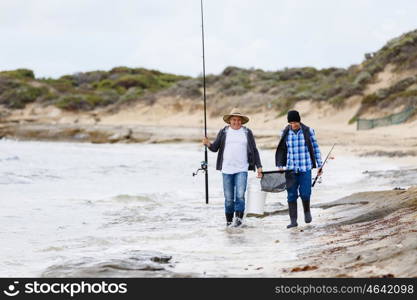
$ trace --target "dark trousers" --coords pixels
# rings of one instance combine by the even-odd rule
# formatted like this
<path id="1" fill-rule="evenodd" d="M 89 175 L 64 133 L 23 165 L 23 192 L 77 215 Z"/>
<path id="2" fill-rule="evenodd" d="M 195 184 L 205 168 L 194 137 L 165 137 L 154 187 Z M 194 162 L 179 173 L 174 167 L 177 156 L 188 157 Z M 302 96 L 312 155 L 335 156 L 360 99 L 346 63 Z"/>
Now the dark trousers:
<path id="1" fill-rule="evenodd" d="M 294 183 L 291 187 L 287 189 L 287 198 L 288 202 L 296 202 L 299 196 L 301 197 L 302 201 L 310 201 L 311 191 L 312 179 L 311 174 L 311 170 L 307 170 L 309 171 L 303 172 L 294 173 Z"/>

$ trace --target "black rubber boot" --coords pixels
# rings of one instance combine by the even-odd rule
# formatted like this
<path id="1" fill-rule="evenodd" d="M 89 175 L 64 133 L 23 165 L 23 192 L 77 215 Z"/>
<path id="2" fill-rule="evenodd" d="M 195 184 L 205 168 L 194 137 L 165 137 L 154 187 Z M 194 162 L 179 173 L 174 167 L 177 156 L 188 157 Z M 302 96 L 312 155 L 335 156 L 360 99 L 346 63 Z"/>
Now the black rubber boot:
<path id="1" fill-rule="evenodd" d="M 230 226 L 232 224 L 233 220 L 233 213 L 226 213 L 225 216 L 226 216 L 226 220 L 227 224 L 225 225 Z"/>
<path id="2" fill-rule="evenodd" d="M 244 212 L 237 212 L 236 210 L 235 215 L 235 222 L 234 227 L 238 227 L 242 225 L 243 218 Z"/>
<path id="3" fill-rule="evenodd" d="M 304 213 L 305 223 L 310 223 L 312 222 L 312 218 L 310 210 L 310 201 L 302 201 L 304 210 Z"/>
<path id="4" fill-rule="evenodd" d="M 288 202 L 289 210 L 289 214 L 291 222 L 288 226 L 287 224 L 287 228 L 297 227 L 298 226 L 297 219 L 297 203 L 296 201 L 294 202 Z"/>

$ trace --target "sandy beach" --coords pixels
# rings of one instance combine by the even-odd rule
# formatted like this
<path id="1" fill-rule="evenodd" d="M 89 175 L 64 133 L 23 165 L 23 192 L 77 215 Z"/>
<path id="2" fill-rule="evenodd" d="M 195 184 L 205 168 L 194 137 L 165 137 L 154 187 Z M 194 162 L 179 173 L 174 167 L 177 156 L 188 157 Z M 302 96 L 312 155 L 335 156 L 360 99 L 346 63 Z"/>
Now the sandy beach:
<path id="1" fill-rule="evenodd" d="M 314 228 L 317 238 L 309 242 L 310 251 L 306 254 L 300 255 L 296 264 L 289 264 L 287 268 L 281 268 L 281 276 L 290 277 L 416 277 L 417 249 L 417 190 L 415 187 L 407 190 L 398 190 L 358 193 L 329 203 L 312 206 L 326 211 L 327 216 L 332 216 L 325 225 Z M 298 229 L 294 235 L 301 235 L 312 230 L 308 225 L 302 229 Z"/>
<path id="2" fill-rule="evenodd" d="M 99 111 L 92 113 L 76 113 L 66 112 L 54 107 L 42 107 L 38 105 L 28 105 L 27 109 L 14 111 L 11 115 L 0 124 L 0 135 L 7 138 L 15 138 L 25 140 L 53 140 L 104 143 L 135 143 L 200 142 L 203 135 L 203 116 L 201 111 L 191 110 L 193 103 L 183 104 L 183 111 L 176 111 L 168 105 L 163 105 L 170 99 L 162 99 L 152 106 L 144 106 L 139 104 L 130 109 L 124 109 L 114 113 Z M 315 129 L 320 145 L 327 146 L 338 144 L 339 151 L 345 151 L 359 155 L 398 156 L 415 156 L 417 143 L 417 118 L 412 119 L 404 124 L 379 127 L 369 130 L 356 130 L 356 123 L 348 124 L 359 107 L 359 99 L 353 98 L 342 108 L 338 109 L 328 104 L 319 104 L 309 101 L 302 101 L 296 104 L 295 109 L 299 111 L 302 116 L 302 122 Z M 258 147 L 269 149 L 276 147 L 280 131 L 287 125 L 285 116 L 278 117 L 278 112 L 265 110 L 261 112 L 248 114 L 251 119 L 247 126 L 254 131 Z M 225 126 L 221 115 L 208 119 L 208 137 L 214 139 L 219 129 Z"/>

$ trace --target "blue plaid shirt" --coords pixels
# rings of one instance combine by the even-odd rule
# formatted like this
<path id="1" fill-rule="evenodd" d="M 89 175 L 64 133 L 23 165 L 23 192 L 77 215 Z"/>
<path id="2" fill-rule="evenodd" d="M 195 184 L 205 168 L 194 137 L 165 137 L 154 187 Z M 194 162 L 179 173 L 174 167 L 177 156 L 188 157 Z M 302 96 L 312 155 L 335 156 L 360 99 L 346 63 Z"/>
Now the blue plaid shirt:
<path id="1" fill-rule="evenodd" d="M 293 170 L 296 172 L 305 172 L 312 169 L 312 163 L 307 145 L 305 142 L 304 136 L 301 128 L 296 132 L 290 129 L 287 136 L 286 140 L 286 144 L 288 149 L 287 154 L 287 164 L 286 166 L 288 170 Z M 310 132 L 313 149 L 317 167 L 320 168 L 322 165 L 322 161 L 320 151 L 315 134 L 314 130 L 310 127 Z"/>

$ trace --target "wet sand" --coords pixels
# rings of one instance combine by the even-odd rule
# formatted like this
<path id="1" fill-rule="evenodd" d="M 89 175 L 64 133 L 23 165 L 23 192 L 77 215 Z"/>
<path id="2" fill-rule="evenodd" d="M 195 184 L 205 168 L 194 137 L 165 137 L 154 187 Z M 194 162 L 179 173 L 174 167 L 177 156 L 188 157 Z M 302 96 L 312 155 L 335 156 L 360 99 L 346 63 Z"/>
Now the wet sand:
<path id="1" fill-rule="evenodd" d="M 317 229 L 320 236 L 311 243 L 311 251 L 300 256 L 300 262 L 293 266 L 281 270 L 284 277 L 417 277 L 417 187 L 413 187 L 406 190 L 398 190 L 358 193 L 336 201 L 315 206 L 324 210 L 328 216 L 332 216 L 328 223 Z"/>
<path id="2" fill-rule="evenodd" d="M 304 243 L 304 250 L 298 253 L 297 259 L 288 260 L 282 265 L 275 267 L 275 274 L 279 277 L 417 277 L 417 188 L 416 183 L 417 169 L 402 167 L 396 170 L 386 171 L 365 171 L 363 180 L 368 181 L 372 184 L 373 180 L 383 180 L 394 188 L 387 190 L 360 192 L 332 201 L 317 202 L 321 196 L 314 192 L 311 209 L 314 221 L 310 224 L 305 224 L 302 209 L 298 209 L 298 227 L 289 230 L 281 228 L 288 231 L 292 239 Z M 268 219 L 277 216 L 288 216 L 288 210 L 286 205 L 271 210 L 267 210 L 263 216 L 253 216 L 252 218 Z M 407 159 L 402 162 L 407 164 Z"/>

